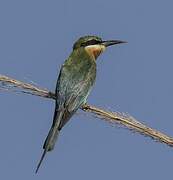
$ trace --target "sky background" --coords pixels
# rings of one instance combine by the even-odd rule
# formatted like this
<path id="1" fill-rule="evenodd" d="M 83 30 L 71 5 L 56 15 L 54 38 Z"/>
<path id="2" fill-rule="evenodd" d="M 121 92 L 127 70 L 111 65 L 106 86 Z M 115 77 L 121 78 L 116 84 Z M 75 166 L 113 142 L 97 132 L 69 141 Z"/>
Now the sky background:
<path id="1" fill-rule="evenodd" d="M 127 112 L 140 121 L 169 135 L 173 135 L 173 60 L 173 20 L 172 1 L 150 0 L 109 0 L 105 1 L 97 0 L 82 1 L 78 0 L 73 1 L 67 0 L 32 0 L 28 1 L 18 0 L 0 0 L 0 74 L 7 75 L 26 82 L 34 82 L 38 85 L 54 91 L 57 77 L 61 65 L 71 52 L 73 43 L 82 35 L 100 35 L 104 40 L 111 39 L 119 39 L 128 41 L 128 44 L 111 47 L 98 59 L 97 81 L 88 99 L 89 103 L 112 111 Z M 34 173 L 42 152 L 42 146 L 51 125 L 54 111 L 54 101 L 30 95 L 10 93 L 0 91 L 0 98 L 0 179 L 23 179 L 27 180 L 66 179 L 84 180 L 93 179 L 131 179 L 135 180 L 154 179 L 172 179 L 173 149 L 163 144 L 157 143 L 149 138 L 131 132 L 123 128 L 113 127 L 108 123 L 79 111 L 64 128 L 54 151 L 48 153 L 37 175 Z"/>

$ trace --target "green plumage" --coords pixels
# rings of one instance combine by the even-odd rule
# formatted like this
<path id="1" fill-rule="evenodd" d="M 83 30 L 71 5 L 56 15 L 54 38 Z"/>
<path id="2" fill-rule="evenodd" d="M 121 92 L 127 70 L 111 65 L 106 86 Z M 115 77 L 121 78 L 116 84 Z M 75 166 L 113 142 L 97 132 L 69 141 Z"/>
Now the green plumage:
<path id="1" fill-rule="evenodd" d="M 96 36 L 85 36 L 78 39 L 74 44 L 72 53 L 62 66 L 58 78 L 55 92 L 56 96 L 55 111 L 51 128 L 45 141 L 43 147 L 44 151 L 37 167 L 36 172 L 37 172 L 47 152 L 53 150 L 58 137 L 60 131 L 72 116 L 86 101 L 90 91 L 95 81 L 96 75 L 96 59 L 102 52 L 105 48 L 112 45 L 121 43 L 125 43 L 124 41 L 116 40 L 104 41 L 100 38 Z"/>
<path id="2" fill-rule="evenodd" d="M 52 128 L 56 129 L 57 127 L 57 131 L 60 131 L 61 129 L 71 117 L 79 108 L 79 107 L 85 103 L 90 90 L 93 85 L 95 81 L 96 75 L 96 64 L 95 59 L 92 59 L 87 53 L 83 47 L 82 48 L 74 50 L 69 57 L 62 66 L 61 69 L 57 83 L 56 90 L 56 105 L 53 123 Z M 50 136 L 52 136 L 52 130 L 50 130 L 50 133 L 47 138 L 43 147 L 49 151 L 53 149 L 55 142 L 53 137 L 51 141 L 49 137 Z"/>
<path id="3" fill-rule="evenodd" d="M 88 96 L 91 88 L 95 82 L 96 74 L 96 63 L 94 58 L 89 55 L 86 51 L 84 45 L 83 47 L 82 43 L 93 36 L 88 36 L 83 39 L 79 39 L 74 46 L 71 54 L 62 66 L 60 72 L 57 82 L 55 94 L 56 94 L 56 98 L 55 111 L 53 121 L 53 123 L 46 139 L 43 146 L 44 151 L 37 167 L 36 172 L 37 172 L 47 151 L 51 151 L 53 149 L 58 137 L 59 133 L 62 128 L 68 121 L 71 117 L 79 108 L 81 106 L 85 103 Z"/>

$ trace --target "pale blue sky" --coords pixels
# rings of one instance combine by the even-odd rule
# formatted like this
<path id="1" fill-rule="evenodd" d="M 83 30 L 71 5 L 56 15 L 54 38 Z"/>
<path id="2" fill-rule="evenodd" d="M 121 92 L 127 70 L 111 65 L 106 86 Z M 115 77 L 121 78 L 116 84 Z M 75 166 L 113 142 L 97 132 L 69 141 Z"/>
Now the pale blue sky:
<path id="1" fill-rule="evenodd" d="M 78 37 L 90 34 L 100 36 L 104 39 L 119 39 L 128 41 L 128 44 L 111 47 L 98 59 L 98 68 L 97 81 L 88 100 L 89 103 L 114 111 L 127 112 L 139 120 L 155 128 L 173 136 L 173 119 L 172 115 L 173 103 L 173 85 L 172 81 L 173 73 L 173 52 L 172 48 L 173 38 L 173 20 L 172 1 L 129 0 L 111 0 L 103 1 L 97 0 L 77 1 L 63 0 L 56 1 L 34 0 L 26 1 L 0 0 L 0 73 L 28 82 L 33 81 L 42 87 L 54 90 L 56 81 L 60 66 L 70 53 L 74 42 Z M 121 128 L 112 127 L 105 122 L 87 115 L 80 111 L 72 119 L 63 130 L 54 151 L 48 154 L 37 175 L 33 174 L 42 152 L 42 145 L 52 122 L 54 107 L 53 101 L 23 94 L 0 92 L 0 110 L 1 118 L 0 127 L 0 170 L 1 168 L 0 179 L 23 179 L 27 180 L 66 179 L 84 180 L 93 179 L 131 179 L 135 180 L 154 179 L 172 179 L 173 149 L 150 139 Z"/>

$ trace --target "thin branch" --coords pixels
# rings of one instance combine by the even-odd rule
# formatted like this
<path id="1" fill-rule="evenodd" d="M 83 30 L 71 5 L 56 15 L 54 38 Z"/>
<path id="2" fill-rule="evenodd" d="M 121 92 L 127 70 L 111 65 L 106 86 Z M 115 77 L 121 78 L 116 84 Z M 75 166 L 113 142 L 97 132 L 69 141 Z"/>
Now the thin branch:
<path id="1" fill-rule="evenodd" d="M 149 127 L 146 125 L 138 121 L 132 117 L 126 114 L 122 113 L 106 111 L 90 105 L 86 104 L 80 108 L 84 111 L 89 112 L 94 114 L 100 118 L 112 123 L 117 123 L 131 130 L 139 133 L 152 138 L 155 140 L 165 144 L 172 147 L 173 145 L 173 138 L 166 135 L 167 134 L 161 133 L 161 132 Z M 52 92 L 42 88 L 35 86 L 35 85 L 16 80 L 6 76 L 0 75 L 0 90 L 5 90 L 9 91 L 9 90 L 13 91 L 17 88 L 19 92 L 25 93 L 29 94 L 46 98 L 54 99 L 55 101 L 55 94 Z"/>
<path id="2" fill-rule="evenodd" d="M 113 123 L 117 123 L 135 132 L 137 132 L 146 136 L 150 137 L 155 140 L 168 145 L 169 146 L 173 146 L 173 138 L 161 132 L 149 127 L 146 125 L 142 123 L 141 123 L 135 119 L 133 117 L 123 113 L 106 111 L 90 105 L 84 105 L 82 108 L 82 110 L 93 113 L 97 115 L 107 121 Z"/>
<path id="3" fill-rule="evenodd" d="M 16 88 L 20 90 L 20 92 L 33 95 L 40 96 L 46 98 L 50 98 L 55 99 L 55 94 L 51 92 L 48 91 L 48 90 L 41 88 L 38 87 L 32 84 L 26 83 L 23 82 L 6 76 L 2 75 L 0 75 L 0 88 L 1 90 L 5 90 L 10 91 L 8 90 L 15 91 Z"/>

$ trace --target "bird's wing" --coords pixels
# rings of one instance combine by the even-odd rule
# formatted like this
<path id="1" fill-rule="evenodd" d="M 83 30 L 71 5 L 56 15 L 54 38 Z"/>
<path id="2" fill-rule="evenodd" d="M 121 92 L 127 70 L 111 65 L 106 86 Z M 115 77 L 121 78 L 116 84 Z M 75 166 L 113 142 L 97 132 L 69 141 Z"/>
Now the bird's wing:
<path id="1" fill-rule="evenodd" d="M 63 67 L 62 68 L 58 79 L 57 86 L 57 103 L 59 107 L 63 105 L 64 109 L 65 107 L 64 115 L 61 121 L 60 125 L 60 129 L 63 127 L 70 118 L 77 110 L 83 103 L 85 103 L 87 97 L 91 88 L 95 81 L 95 79 L 96 71 L 95 66 L 91 66 L 86 72 L 80 72 L 79 73 L 80 69 L 75 71 L 73 69 L 70 73 L 69 71 L 72 69 L 67 69 L 69 68 L 65 66 Z"/>
<path id="2" fill-rule="evenodd" d="M 59 133 L 61 129 L 71 117 L 84 102 L 85 102 L 90 90 L 95 80 L 96 72 L 96 65 L 95 61 L 94 61 L 84 54 L 79 55 L 79 53 L 75 51 L 65 62 L 62 66 L 60 72 L 57 82 L 56 91 L 55 90 L 56 98 L 56 104 L 53 122 L 50 130 L 43 146 L 44 150 L 44 151 L 38 164 L 36 171 L 37 172 L 47 152 L 53 149 Z"/>

